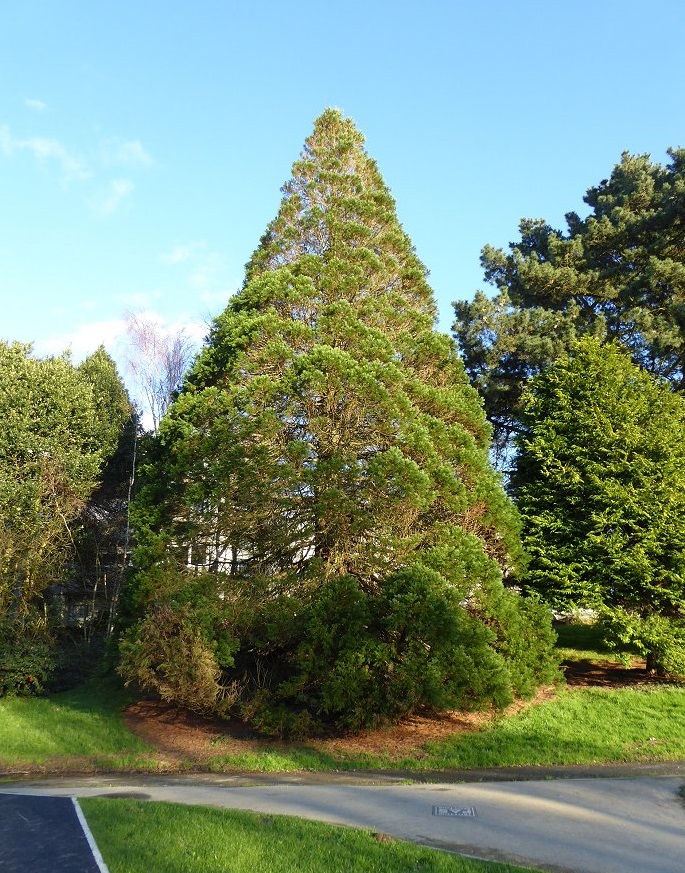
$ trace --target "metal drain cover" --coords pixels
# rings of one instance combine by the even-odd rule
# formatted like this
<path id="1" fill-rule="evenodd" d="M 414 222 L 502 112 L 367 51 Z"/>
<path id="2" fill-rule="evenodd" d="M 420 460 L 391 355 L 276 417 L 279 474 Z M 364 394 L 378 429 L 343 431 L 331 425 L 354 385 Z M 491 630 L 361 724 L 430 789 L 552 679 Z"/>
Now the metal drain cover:
<path id="1" fill-rule="evenodd" d="M 433 806 L 432 811 L 432 815 L 442 816 L 465 817 L 478 817 L 474 807 L 444 806 Z"/>

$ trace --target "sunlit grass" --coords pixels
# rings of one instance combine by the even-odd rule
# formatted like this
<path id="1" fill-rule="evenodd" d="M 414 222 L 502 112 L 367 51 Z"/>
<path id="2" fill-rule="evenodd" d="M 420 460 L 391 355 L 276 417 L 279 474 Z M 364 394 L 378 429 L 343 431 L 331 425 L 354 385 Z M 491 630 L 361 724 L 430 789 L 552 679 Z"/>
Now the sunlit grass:
<path id="1" fill-rule="evenodd" d="M 554 699 L 531 707 L 514 716 L 503 717 L 478 731 L 456 734 L 443 740 L 426 743 L 404 757 L 377 754 L 331 755 L 306 746 L 250 749 L 239 755 L 215 756 L 209 766 L 216 772 L 235 770 L 273 772 L 305 769 L 314 770 L 378 769 L 420 771 L 508 766 L 664 761 L 685 759 L 685 686 L 650 686 L 643 689 L 601 689 L 561 690 Z"/>
<path id="2" fill-rule="evenodd" d="M 522 873 L 524 868 L 464 858 L 396 840 L 380 841 L 369 831 L 340 827 L 283 816 L 271 816 L 219 809 L 121 799 L 88 798 L 79 801 L 100 850 L 111 873 L 212 873 L 222 871 L 234 873 L 254 873 L 259 870 L 274 873 L 404 873 Z"/>
<path id="3" fill-rule="evenodd" d="M 207 769 L 214 772 L 242 771 L 265 772 L 377 769 L 420 771 L 507 766 L 685 760 L 685 685 L 657 684 L 630 688 L 561 688 L 552 700 L 528 707 L 517 715 L 502 717 L 481 729 L 418 745 L 403 756 L 390 748 L 386 754 L 330 752 L 306 743 L 276 743 L 261 745 L 246 741 L 238 753 L 221 754 L 221 738 L 217 738 L 216 754 L 200 763 L 190 758 L 173 764 L 181 770 Z M 129 732 L 123 722 L 121 710 L 127 699 L 115 684 L 95 684 L 47 698 L 0 699 L 0 767 L 19 769 L 23 766 L 103 772 L 110 770 L 158 772 L 168 766 L 162 755 Z M 586 658 L 594 663 L 612 656 L 602 648 L 597 629 L 587 625 L 560 626 L 560 646 L 568 661 Z"/>
<path id="4" fill-rule="evenodd" d="M 20 698 L 12 697 L 0 699 L 0 762 L 11 765 L 22 763 L 30 764 L 43 763 L 54 758 L 88 758 L 99 764 L 130 766 L 142 755 L 151 751 L 150 747 L 131 733 L 124 724 L 121 713 L 123 698 L 120 691 L 109 684 L 90 684 L 77 689 L 43 698 Z"/>
<path id="5" fill-rule="evenodd" d="M 426 745 L 430 757 L 423 763 L 431 768 L 464 768 L 521 765 L 543 765 L 677 760 L 685 757 L 685 687 L 647 687 L 643 689 L 590 689 L 561 691 L 555 699 L 530 708 L 513 717 L 500 719 L 490 727 L 469 736 L 457 736 Z"/>
<path id="6" fill-rule="evenodd" d="M 603 642 L 601 628 L 596 624 L 574 623 L 560 623 L 554 627 L 557 634 L 556 649 L 561 661 L 589 661 L 599 665 L 610 663 L 618 661 L 621 654 L 631 655 L 627 652 L 623 653 L 610 650 Z"/>

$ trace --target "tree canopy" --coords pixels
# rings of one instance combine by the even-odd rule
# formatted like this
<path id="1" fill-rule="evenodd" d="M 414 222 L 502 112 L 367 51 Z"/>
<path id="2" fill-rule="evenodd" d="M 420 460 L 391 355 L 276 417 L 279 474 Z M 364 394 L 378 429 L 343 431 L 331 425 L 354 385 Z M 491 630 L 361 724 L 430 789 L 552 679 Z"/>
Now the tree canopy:
<path id="1" fill-rule="evenodd" d="M 355 728 L 423 706 L 503 704 L 515 693 L 527 693 L 550 672 L 550 632 L 542 611 L 502 588 L 502 572 L 517 560 L 517 516 L 487 458 L 490 430 L 451 341 L 434 330 L 435 306 L 424 268 L 397 219 L 393 200 L 354 123 L 329 109 L 317 121 L 283 193 L 282 205 L 248 264 L 244 286 L 216 320 L 207 343 L 161 425 L 137 508 L 139 570 L 131 594 L 131 608 L 141 616 L 122 642 L 122 674 L 183 703 L 218 710 L 232 705 L 266 731 L 308 731 L 326 722 Z"/>
<path id="2" fill-rule="evenodd" d="M 517 406 L 524 379 L 539 372 L 573 344 L 576 338 L 587 334 L 620 342 L 647 372 L 664 377 L 680 390 L 685 384 L 685 149 L 670 150 L 668 165 L 653 164 L 648 155 L 624 155 L 609 177 L 587 191 L 584 199 L 591 211 L 585 219 L 568 212 L 566 231 L 556 230 L 543 220 L 524 219 L 520 225 L 520 239 L 509 246 L 509 253 L 486 245 L 481 258 L 487 280 L 497 287 L 497 296 L 490 301 L 481 291 L 471 302 L 455 302 L 455 331 L 468 373 L 485 398 L 488 417 L 494 425 L 497 445 L 504 450 L 517 425 Z"/>
<path id="3" fill-rule="evenodd" d="M 653 668 L 685 671 L 685 400 L 664 383 L 637 367 L 616 344 L 604 344 L 587 337 L 573 346 L 571 355 L 564 356 L 527 384 L 521 402 L 522 431 L 512 485 L 523 520 L 523 543 L 531 558 L 523 582 L 559 609 L 582 607 L 599 611 L 609 639 L 635 645 Z"/>
<path id="4" fill-rule="evenodd" d="M 113 454 L 124 422 L 125 392 L 110 358 L 101 349 L 76 369 L 67 357 L 38 359 L 27 345 L 0 343 L 0 571 L 0 692 L 13 689 L 18 680 L 38 684 L 38 676 L 47 673 L 49 637 L 44 596 L 47 588 L 63 577 L 78 540 L 79 519 L 98 482 L 105 461 Z M 30 646 L 34 636 L 38 641 L 35 647 Z"/>

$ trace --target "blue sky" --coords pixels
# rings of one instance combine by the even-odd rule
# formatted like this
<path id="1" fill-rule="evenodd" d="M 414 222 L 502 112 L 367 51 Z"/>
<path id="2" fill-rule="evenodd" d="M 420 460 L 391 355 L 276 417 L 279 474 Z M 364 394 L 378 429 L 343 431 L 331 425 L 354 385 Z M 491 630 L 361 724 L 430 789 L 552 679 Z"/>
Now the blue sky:
<path id="1" fill-rule="evenodd" d="M 0 338 L 34 343 L 39 354 L 71 348 L 76 359 L 103 343 L 118 356 L 125 312 L 149 313 L 168 326 L 187 325 L 198 337 L 242 282 L 244 265 L 278 206 L 281 188 L 318 113 L 335 105 L 355 120 L 396 199 L 399 217 L 429 271 L 440 310 L 440 329 L 449 330 L 453 300 L 469 297 L 482 283 L 478 254 L 485 243 L 503 246 L 515 238 L 520 217 L 543 217 L 560 227 L 568 210 L 584 211 L 583 192 L 609 174 L 625 149 L 665 163 L 667 147 L 685 145 L 685 6 L 681 0 L 585 0 L 564 4 L 538 0 L 465 2 L 374 0 L 322 3 L 140 0 L 111 3 L 76 0 L 26 0 L 4 5 L 0 44 L 0 265 L 3 309 Z"/>

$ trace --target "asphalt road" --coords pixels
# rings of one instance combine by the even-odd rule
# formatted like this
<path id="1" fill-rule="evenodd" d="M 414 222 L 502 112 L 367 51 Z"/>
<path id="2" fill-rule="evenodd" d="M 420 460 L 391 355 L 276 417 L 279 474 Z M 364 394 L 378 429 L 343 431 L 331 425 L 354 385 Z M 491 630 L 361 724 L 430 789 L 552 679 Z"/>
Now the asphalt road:
<path id="1" fill-rule="evenodd" d="M 106 869 L 98 852 L 89 841 L 93 839 L 81 818 L 82 814 L 70 797 L 56 797 L 19 794 L 1 794 L 0 799 L 0 873 L 106 873 Z"/>
<path id="2" fill-rule="evenodd" d="M 685 802 L 678 792 L 685 780 L 681 775 L 620 778 L 584 778 L 432 784 L 399 784 L 389 779 L 375 785 L 353 777 L 313 778 L 314 785 L 298 774 L 280 779 L 252 777 L 135 777 L 62 779 L 2 784 L 0 794 L 66 796 L 124 796 L 292 815 L 360 827 L 476 857 L 507 861 L 559 873 L 683 873 L 685 869 Z"/>

